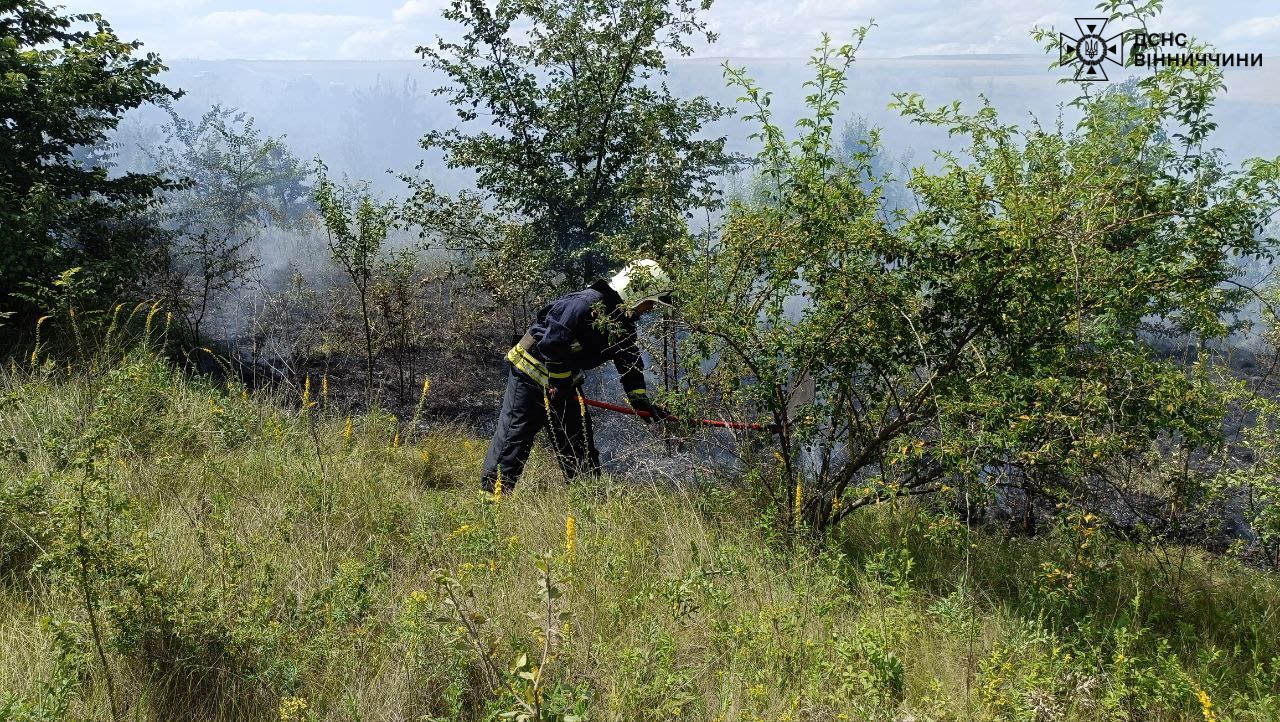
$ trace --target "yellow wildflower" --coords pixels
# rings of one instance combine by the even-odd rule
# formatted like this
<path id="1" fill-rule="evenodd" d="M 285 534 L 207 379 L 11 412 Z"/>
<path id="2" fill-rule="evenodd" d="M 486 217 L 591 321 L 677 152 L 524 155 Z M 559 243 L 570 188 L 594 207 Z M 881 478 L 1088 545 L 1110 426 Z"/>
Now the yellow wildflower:
<path id="1" fill-rule="evenodd" d="M 1197 689 L 1196 695 L 1201 707 L 1203 718 L 1205 722 L 1217 722 L 1216 714 L 1212 708 L 1212 702 L 1208 693 L 1202 689 Z"/>
<path id="2" fill-rule="evenodd" d="M 153 305 L 149 313 L 147 314 L 144 326 L 144 335 L 150 337 L 152 319 L 158 311 L 160 306 L 159 302 L 153 303 Z"/>
<path id="3" fill-rule="evenodd" d="M 40 345 L 40 330 L 43 323 L 50 318 L 50 315 L 44 315 L 37 320 L 36 325 L 35 346 L 32 351 L 31 356 L 31 362 L 32 366 L 35 366 Z"/>
<path id="4" fill-rule="evenodd" d="M 344 440 L 349 441 L 351 440 L 353 433 L 352 418 L 349 416 L 347 416 L 345 422 L 343 434 Z"/>
<path id="5" fill-rule="evenodd" d="M 279 709 L 279 719 L 283 722 L 289 722 L 292 720 L 301 720 L 305 719 L 305 711 L 308 705 L 304 697 L 281 697 Z"/>
<path id="6" fill-rule="evenodd" d="M 575 521 L 574 516 L 570 515 L 566 517 L 566 554 L 571 557 L 574 556 L 576 544 L 576 534 Z"/>
<path id="7" fill-rule="evenodd" d="M 425 404 L 425 400 L 430 389 L 430 381 L 428 377 L 424 376 L 421 394 L 410 424 L 410 434 L 417 430 L 417 424 Z"/>

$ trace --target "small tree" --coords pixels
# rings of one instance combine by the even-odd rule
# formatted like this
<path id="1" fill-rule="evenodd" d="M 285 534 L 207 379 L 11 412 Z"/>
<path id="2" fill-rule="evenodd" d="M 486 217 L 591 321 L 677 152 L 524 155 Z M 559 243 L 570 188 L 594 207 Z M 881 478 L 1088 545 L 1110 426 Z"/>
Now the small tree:
<path id="1" fill-rule="evenodd" d="M 454 0 L 443 15 L 465 27 L 463 39 L 418 48 L 430 68 L 444 72 L 450 83 L 436 92 L 449 98 L 464 124 L 484 117 L 484 129 L 436 131 L 424 136 L 423 147 L 441 149 L 449 166 L 475 169 L 477 185 L 488 205 L 530 226 L 533 236 L 547 239 L 555 253 L 552 263 L 571 279 L 587 281 L 603 271 L 612 259 L 602 239 L 653 255 L 665 255 L 691 210 L 716 203 L 715 177 L 729 161 L 723 151 L 725 138 L 699 138 L 703 126 L 724 116 L 728 110 L 702 97 L 682 101 L 658 80 L 667 73 L 667 54 L 688 55 L 687 37 L 715 38 L 698 15 L 710 2 L 650 0 L 555 0 L 548 2 Z M 651 215 L 678 220 L 676 226 L 643 221 Z"/>
<path id="2" fill-rule="evenodd" d="M 289 227 L 308 205 L 305 185 L 306 170 L 280 138 L 264 137 L 247 113 L 215 105 L 197 121 L 186 120 L 171 109 L 166 141 L 153 156 L 164 172 L 181 180 L 184 187 L 169 194 L 166 217 L 172 232 L 167 248 L 169 260 L 168 271 L 160 280 L 172 305 L 184 313 L 194 345 L 201 344 L 204 321 L 219 298 L 247 282 L 260 263 L 253 247 L 263 230 L 270 226 Z"/>
<path id="3" fill-rule="evenodd" d="M 419 338 L 417 330 L 422 324 L 415 292 L 419 275 L 416 253 L 408 249 L 388 254 L 373 288 L 373 295 L 378 312 L 386 326 L 388 339 L 387 350 L 395 361 L 397 372 L 397 397 L 402 404 L 405 400 L 406 381 L 410 387 L 414 384 L 411 353 Z"/>
<path id="4" fill-rule="evenodd" d="M 832 150 L 832 121 L 857 46 L 823 44 L 813 62 L 816 69 L 800 138 L 791 144 L 771 121 L 767 95 L 738 70 L 727 68 L 761 127 L 764 201 L 732 205 L 717 244 L 693 258 L 683 278 L 684 318 L 694 332 L 687 367 L 703 379 L 702 399 L 718 395 L 771 415 L 780 430 L 779 464 L 766 487 L 782 518 L 821 529 L 865 505 L 901 496 L 1011 486 L 1066 502 L 1085 500 L 1093 483 L 1127 483 L 1108 475 L 1116 460 L 1137 458 L 1161 434 L 1194 451 L 1219 445 L 1226 401 L 1207 352 L 1189 369 L 1152 342 L 1152 331 L 1200 340 L 1222 338 L 1246 296 L 1229 282 L 1238 272 L 1233 256 L 1266 257 L 1273 247 L 1258 235 L 1280 203 L 1280 161 L 1253 160 L 1233 171 L 1203 145 L 1213 125 L 1209 111 L 1222 77 L 1213 67 L 1165 68 L 1138 82 L 1138 93 L 1108 92 L 1080 97 L 1081 120 L 1071 129 L 1005 125 L 988 104 L 968 115 L 956 103 L 931 112 L 917 96 L 897 96 L 901 111 L 914 121 L 941 125 L 970 139 L 966 160 L 947 154 L 937 175 L 916 168 L 909 183 L 920 210 L 885 215 L 866 151 L 841 164 Z"/>
<path id="5" fill-rule="evenodd" d="M 318 162 L 318 179 L 313 196 L 326 232 L 331 255 L 347 275 L 357 292 L 365 341 L 367 393 L 372 394 L 374 386 L 374 331 L 370 305 L 371 301 L 370 292 L 382 259 L 384 244 L 398 214 L 395 203 L 379 203 L 374 200 L 366 184 L 337 185 L 328 177 L 326 165 Z"/>
<path id="6" fill-rule="evenodd" d="M 441 194 L 430 181 L 407 175 L 401 177 L 410 186 L 412 193 L 404 205 L 402 217 L 406 225 L 418 227 L 424 246 L 456 254 L 466 267 L 471 277 L 509 316 L 513 338 L 522 334 L 526 320 L 535 306 L 557 282 L 554 243 L 537 233 L 535 225 L 505 216 L 486 207 L 485 199 L 477 193 L 463 192 L 454 197 Z"/>
<path id="7" fill-rule="evenodd" d="M 865 116 L 855 115 L 848 120 L 840 134 L 835 155 L 842 161 L 867 170 L 862 185 L 864 192 L 879 194 L 885 218 L 892 218 L 895 211 L 909 209 L 913 200 L 905 184 L 910 172 L 913 153 L 909 150 L 896 154 L 887 153 L 880 142 L 880 130 L 872 126 Z"/>

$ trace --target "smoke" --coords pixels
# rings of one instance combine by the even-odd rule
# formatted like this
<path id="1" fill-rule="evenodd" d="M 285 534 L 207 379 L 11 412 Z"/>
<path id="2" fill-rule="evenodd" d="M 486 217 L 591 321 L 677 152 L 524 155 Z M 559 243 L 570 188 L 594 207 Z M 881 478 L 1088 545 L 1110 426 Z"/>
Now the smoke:
<path id="1" fill-rule="evenodd" d="M 420 139 L 427 131 L 455 128 L 458 118 L 444 97 L 431 94 L 444 80 L 416 62 L 363 62 L 175 61 L 162 80 L 187 92 L 173 107 L 184 117 L 197 118 L 216 102 L 248 112 L 265 135 L 282 138 L 294 155 L 305 160 L 323 158 L 334 177 L 365 180 L 380 198 L 403 198 L 408 190 L 396 173 L 411 173 L 421 162 L 423 175 L 445 194 L 472 187 L 473 173 L 445 167 L 439 154 L 422 149 Z M 1044 58 L 1019 56 L 975 58 L 862 59 L 856 64 L 836 122 L 839 130 L 858 117 L 844 141 L 865 136 L 868 127 L 878 127 L 896 175 L 903 176 L 908 163 L 934 170 L 941 164 L 939 153 L 961 151 L 963 138 L 949 137 L 944 129 L 908 124 L 887 107 L 895 92 L 920 92 L 930 106 L 958 100 L 970 111 L 985 97 L 1006 121 L 1024 123 L 1032 116 L 1051 122 L 1077 90 L 1060 84 Z M 350 283 L 332 263 L 324 231 L 311 218 L 283 227 L 269 223 L 256 230 L 248 250 L 259 260 L 258 268 L 246 282 L 217 302 L 212 331 L 223 340 L 251 339 L 255 322 L 268 310 L 284 308 L 281 297 L 296 292 L 299 278 L 315 293 L 310 302 L 336 304 Z M 1280 156 L 1280 117 L 1271 112 L 1275 99 L 1258 78 L 1239 73 L 1229 78 L 1233 92 L 1218 103 L 1216 141 L 1230 163 L 1252 155 Z M 773 122 L 789 133 L 806 111 L 803 100 L 811 69 L 800 59 L 738 59 L 758 84 L 772 93 Z M 155 148 L 165 139 L 161 129 L 169 117 L 158 108 L 143 108 L 128 115 L 113 139 L 115 173 L 154 170 Z M 726 87 L 719 60 L 673 60 L 667 83 L 679 96 L 703 95 L 735 107 L 737 91 Z M 759 129 L 739 113 L 704 128 L 706 137 L 726 136 L 728 151 L 752 156 L 759 145 L 749 135 Z M 412 248 L 418 237 L 411 231 L 397 231 L 387 242 L 388 250 Z M 728 195 L 745 186 L 742 177 L 722 179 Z M 1250 269 L 1248 281 L 1270 274 L 1268 269 Z M 797 315 L 804 307 L 799 300 L 788 304 L 788 313 Z M 718 215 L 694 219 L 697 225 L 716 224 Z"/>

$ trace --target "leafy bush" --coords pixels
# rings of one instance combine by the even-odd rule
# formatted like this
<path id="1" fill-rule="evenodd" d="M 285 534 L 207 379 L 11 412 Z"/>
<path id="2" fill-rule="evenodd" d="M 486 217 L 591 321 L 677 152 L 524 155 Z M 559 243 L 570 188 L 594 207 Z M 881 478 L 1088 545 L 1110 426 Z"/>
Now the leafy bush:
<path id="1" fill-rule="evenodd" d="M 145 103 L 164 103 L 181 95 L 154 79 L 166 68 L 155 54 L 136 55 L 142 43 L 121 41 L 100 14 L 64 14 L 39 0 L 7 4 L 0 12 L 0 104 L 8 121 L 0 125 L 0 189 L 0 279 L 0 322 L 9 314 L 20 313 L 11 328 L 29 328 L 29 322 L 53 305 L 54 282 L 66 269 L 80 268 L 95 307 L 137 286 L 140 272 L 150 266 L 155 230 L 144 216 L 155 191 L 171 186 L 161 175 L 143 173 L 111 174 L 103 146 L 126 112 Z"/>
<path id="2" fill-rule="evenodd" d="M 822 44 L 812 62 L 816 70 L 798 140 L 788 141 L 772 120 L 768 94 L 732 66 L 726 68 L 759 126 L 762 199 L 732 203 L 717 244 L 691 256 L 682 286 L 690 349 L 685 364 L 699 385 L 696 394 L 770 416 L 779 430 L 779 462 L 765 480 L 770 502 L 785 521 L 820 529 L 882 499 L 959 490 L 976 496 L 1013 487 L 1031 499 L 1080 500 L 1094 482 L 1127 483 L 1111 472 L 1120 458 L 1136 458 L 1158 438 L 1172 438 L 1192 455 L 1219 449 L 1229 393 L 1218 381 L 1221 367 L 1204 345 L 1228 333 L 1249 292 L 1230 283 L 1240 271 L 1233 258 L 1269 258 L 1274 244 L 1259 235 L 1279 202 L 1280 161 L 1252 160 L 1233 170 L 1206 146 L 1220 74 L 1214 67 L 1166 68 L 1125 87 L 1080 97 L 1074 127 L 1003 124 L 990 104 L 965 114 L 957 103 L 930 111 L 917 95 L 898 95 L 897 106 L 906 117 L 970 139 L 964 155 L 945 154 L 939 174 L 915 168 L 908 183 L 919 209 L 886 211 L 869 161 L 875 142 L 843 162 L 832 149 L 833 121 L 858 46 Z M 1161 339 L 1180 337 L 1201 345 L 1201 355 L 1190 367 L 1162 352 Z"/>

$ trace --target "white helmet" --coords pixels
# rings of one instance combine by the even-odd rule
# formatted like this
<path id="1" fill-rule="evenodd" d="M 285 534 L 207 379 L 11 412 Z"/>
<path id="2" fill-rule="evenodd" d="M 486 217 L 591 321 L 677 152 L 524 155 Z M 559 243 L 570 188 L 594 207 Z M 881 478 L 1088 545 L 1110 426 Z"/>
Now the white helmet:
<path id="1" fill-rule="evenodd" d="M 608 285 L 619 294 L 625 307 L 634 308 L 646 301 L 652 300 L 670 304 L 673 287 L 671 279 L 655 260 L 644 259 L 629 263 L 609 280 Z"/>

